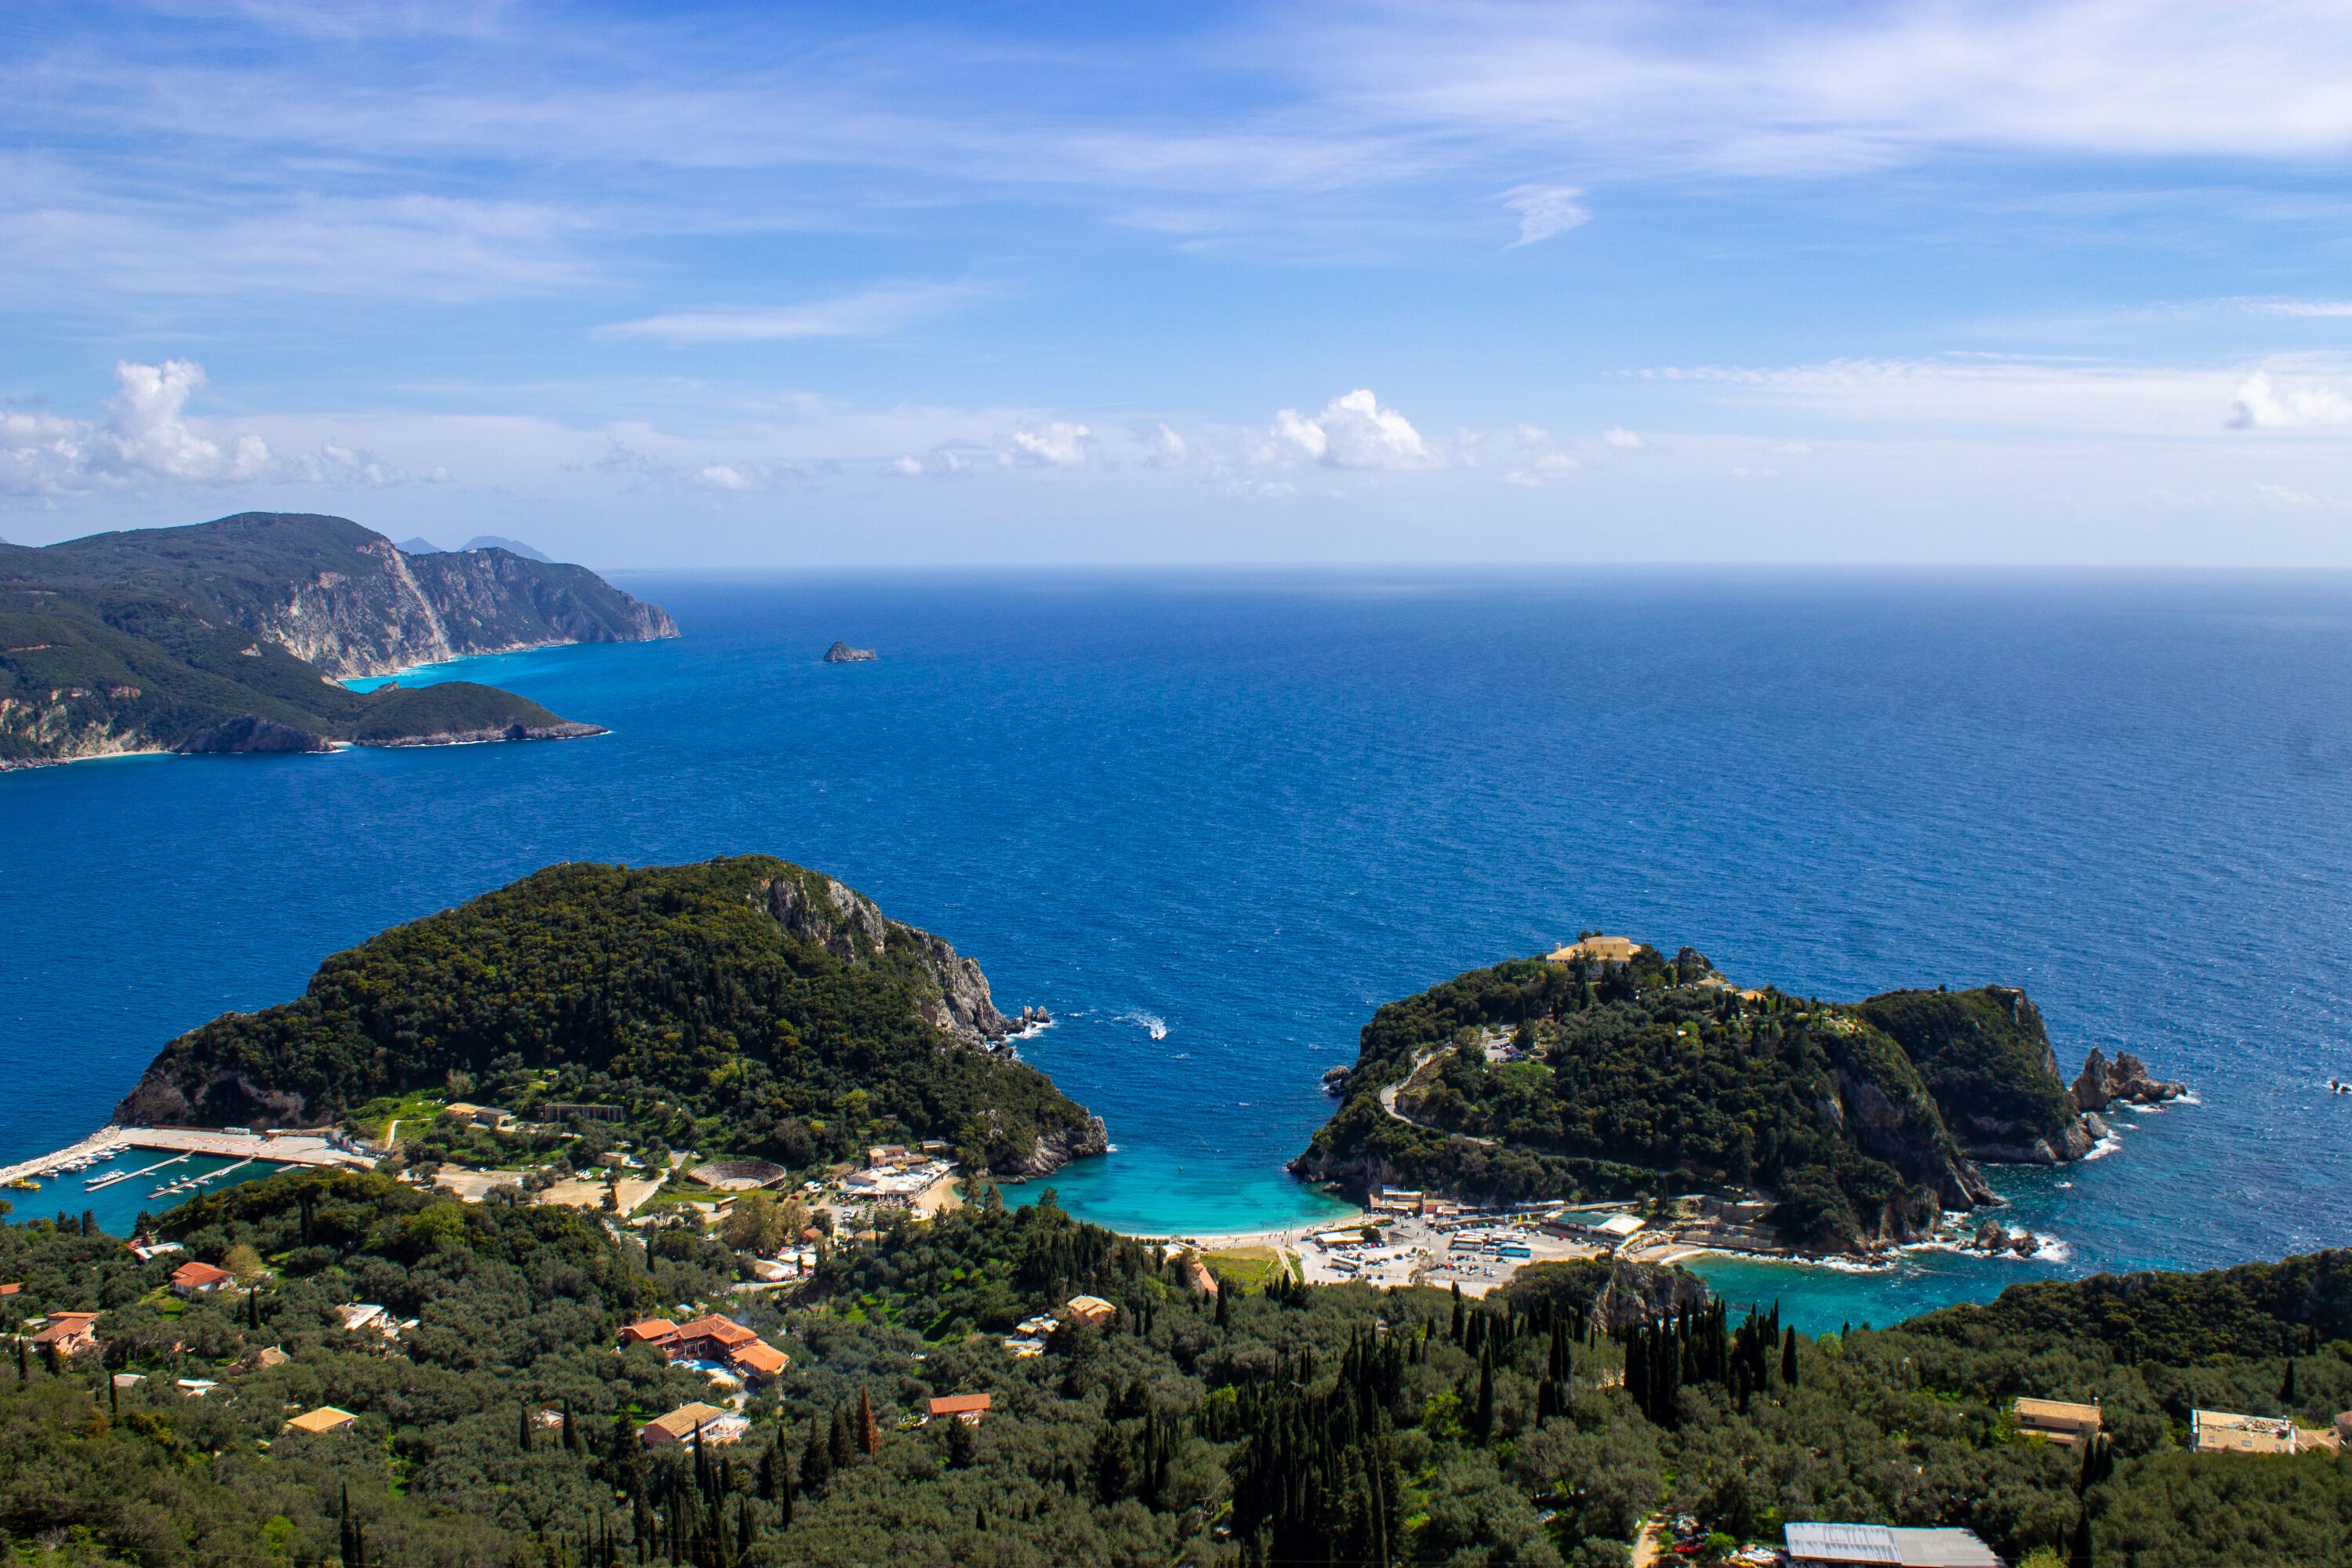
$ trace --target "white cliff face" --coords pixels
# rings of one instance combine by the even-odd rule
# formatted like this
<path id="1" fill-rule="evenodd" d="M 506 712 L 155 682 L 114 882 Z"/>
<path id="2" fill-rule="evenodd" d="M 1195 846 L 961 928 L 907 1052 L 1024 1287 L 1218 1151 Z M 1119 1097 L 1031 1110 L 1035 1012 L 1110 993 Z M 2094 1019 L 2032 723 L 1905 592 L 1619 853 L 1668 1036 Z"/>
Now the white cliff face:
<path id="1" fill-rule="evenodd" d="M 648 640 L 677 635 L 667 614 L 605 586 L 580 568 L 541 566 L 493 550 L 411 558 L 381 538 L 356 546 L 370 569 L 356 574 L 322 570 L 293 586 L 281 601 L 251 616 L 246 626 L 337 679 L 389 674 L 410 667 L 463 657 L 585 641 Z M 593 582 L 611 597 L 611 603 L 590 604 L 586 586 Z"/>

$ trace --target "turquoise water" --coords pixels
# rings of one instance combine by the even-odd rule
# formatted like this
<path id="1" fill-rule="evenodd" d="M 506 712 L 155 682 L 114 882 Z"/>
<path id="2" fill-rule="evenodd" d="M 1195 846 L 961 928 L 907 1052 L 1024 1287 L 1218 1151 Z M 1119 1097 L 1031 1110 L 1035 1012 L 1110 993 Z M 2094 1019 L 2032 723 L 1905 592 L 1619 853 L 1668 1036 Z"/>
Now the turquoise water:
<path id="1" fill-rule="evenodd" d="M 127 1237 L 135 1232 L 141 1214 L 160 1215 L 196 1194 L 159 1194 L 159 1189 L 184 1177 L 205 1177 L 223 1173 L 219 1179 L 205 1182 L 197 1191 L 206 1195 L 275 1173 L 288 1167 L 267 1163 L 247 1163 L 238 1160 L 194 1153 L 180 1160 L 168 1151 L 133 1149 L 80 1173 L 42 1178 L 37 1193 L 11 1188 L 0 1194 L 15 1205 L 16 1218 L 50 1217 L 61 1213 L 74 1219 L 89 1211 L 106 1233 Z M 149 1171 L 165 1161 L 174 1161 L 143 1176 L 89 1191 L 88 1184 L 115 1173 Z"/>
<path id="2" fill-rule="evenodd" d="M 2063 1248 L 2038 1263 L 1927 1256 L 1889 1276 L 1767 1269 L 1808 1323 L 1874 1321 L 2052 1273 L 2266 1258 L 2352 1240 L 2352 1099 L 2324 1092 L 2352 1063 L 2352 580 L 2342 575 L 1534 572 L 1509 576 L 1403 570 L 1339 574 L 830 576 L 630 580 L 685 628 L 674 643 L 550 650 L 459 667 L 614 732 L 585 742 L 258 758 L 131 760 L 0 776 L 0 1159 L 57 1146 L 97 1126 L 163 1040 L 219 1012 L 291 997 L 324 954 L 558 858 L 659 862 L 761 849 L 826 868 L 980 959 L 1004 1005 L 1044 1004 L 1060 1020 L 1023 1051 L 1107 1120 L 1118 1152 L 1055 1179 L 1074 1213 L 1144 1231 L 1212 1233 L 1307 1222 L 1328 1205 L 1280 1173 L 1331 1108 L 1317 1086 L 1380 1002 L 1592 927 L 1699 947 L 1735 978 L 1840 997 L 1936 982 L 2021 984 L 2041 1003 L 2070 1073 L 2087 1047 L 2135 1050 L 2204 1101 L 2132 1120 L 2119 1152 L 2063 1173 L 1993 1172 L 2023 1223 Z M 836 637 L 882 651 L 874 665 L 818 663 Z M 1752 1266 L 1713 1265 L 1717 1279 L 1745 1289 Z"/>

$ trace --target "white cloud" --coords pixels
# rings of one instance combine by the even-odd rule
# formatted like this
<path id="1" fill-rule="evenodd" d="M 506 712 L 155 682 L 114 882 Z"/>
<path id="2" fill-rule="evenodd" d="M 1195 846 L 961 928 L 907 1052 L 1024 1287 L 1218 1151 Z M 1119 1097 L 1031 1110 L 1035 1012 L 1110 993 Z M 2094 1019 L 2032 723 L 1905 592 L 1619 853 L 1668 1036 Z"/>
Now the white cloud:
<path id="1" fill-rule="evenodd" d="M 760 309 L 671 312 L 597 328 L 595 335 L 606 338 L 652 338 L 677 344 L 756 342 L 887 335 L 971 299 L 976 291 L 965 286 L 883 287 L 845 296 L 793 306 Z"/>
<path id="2" fill-rule="evenodd" d="M 1317 463 L 1340 468 L 1379 469 L 1430 467 L 1439 459 L 1405 416 L 1391 408 L 1381 407 L 1371 390 L 1359 388 L 1331 401 L 1319 415 L 1308 419 L 1291 408 L 1278 411 L 1273 431 L 1276 439 Z"/>
<path id="3" fill-rule="evenodd" d="M 2268 374 L 2256 374 L 2239 387 L 2227 425 L 2237 429 L 2289 429 L 2336 426 L 2352 423 L 2352 401 L 2330 386 L 2314 386 L 2280 391 Z"/>
<path id="4" fill-rule="evenodd" d="M 1506 249 L 1532 245 L 1590 222 L 1592 214 L 1577 200 L 1583 193 L 1577 187 L 1561 185 L 1521 184 L 1504 194 L 1503 205 L 1519 214 L 1520 234 Z"/>
<path id="5" fill-rule="evenodd" d="M 1601 439 L 1608 446 L 1613 448 L 1631 450 L 1643 447 L 1645 444 L 1643 437 L 1636 432 L 1622 426 L 1615 426 L 1603 431 Z"/>
<path id="6" fill-rule="evenodd" d="M 1016 430 L 1010 437 L 1005 461 L 1028 465 L 1068 468 L 1085 466 L 1096 445 L 1087 426 L 1064 421 L 1055 421 L 1034 428 Z"/>

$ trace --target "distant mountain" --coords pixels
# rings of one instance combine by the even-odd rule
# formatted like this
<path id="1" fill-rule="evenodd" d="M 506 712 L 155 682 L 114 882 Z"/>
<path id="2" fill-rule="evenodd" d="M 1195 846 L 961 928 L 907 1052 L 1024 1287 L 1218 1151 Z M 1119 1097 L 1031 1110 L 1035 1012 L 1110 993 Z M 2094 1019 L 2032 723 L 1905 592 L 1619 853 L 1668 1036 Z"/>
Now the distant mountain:
<path id="1" fill-rule="evenodd" d="M 339 681 L 460 657 L 567 643 L 646 640 L 677 635 L 671 618 L 579 567 L 527 560 L 504 550 L 404 555 L 387 539 L 347 520 L 306 514 L 248 513 L 190 527 L 100 534 L 38 549 L 0 545 L 0 768 L 128 752 L 317 750 L 338 739 L 379 745 L 593 733 L 513 694 L 466 682 L 361 695 Z"/>
<path id="2" fill-rule="evenodd" d="M 404 553 L 411 555 L 438 554 L 447 552 L 445 548 L 419 536 L 414 536 L 407 540 L 400 542 L 394 547 Z"/>
<path id="3" fill-rule="evenodd" d="M 502 550 L 528 560 L 552 564 L 551 559 L 528 544 L 519 541 L 499 536 L 481 535 L 470 539 L 463 548 L 467 552 L 496 549 Z"/>

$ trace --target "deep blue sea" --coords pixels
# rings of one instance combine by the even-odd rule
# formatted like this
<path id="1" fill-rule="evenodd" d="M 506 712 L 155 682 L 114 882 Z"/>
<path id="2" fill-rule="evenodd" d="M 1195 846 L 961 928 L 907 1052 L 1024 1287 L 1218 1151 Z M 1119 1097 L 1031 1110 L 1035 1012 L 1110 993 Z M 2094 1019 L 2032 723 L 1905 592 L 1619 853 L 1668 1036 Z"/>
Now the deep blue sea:
<path id="1" fill-rule="evenodd" d="M 1330 1110 L 1317 1087 L 1379 1002 L 1595 927 L 1703 951 L 1735 979 L 1843 998 L 1904 984 L 2016 983 L 2039 1001 L 2070 1074 L 2088 1047 L 2134 1050 L 2202 1101 L 2135 1117 L 2116 1153 L 2063 1173 L 1994 1172 L 2019 1224 L 2059 1238 L 2063 1260 L 1991 1262 L 1928 1252 L 1880 1275 L 1715 1262 L 1707 1269 L 1734 1296 L 1778 1296 L 1807 1325 L 1879 1321 L 2053 1271 L 2217 1264 L 2352 1242 L 2352 1098 L 2325 1092 L 2352 1051 L 2352 577 L 1960 573 L 1397 571 L 1332 574 L 820 575 L 623 579 L 676 614 L 681 639 L 477 660 L 439 672 L 499 682 L 614 733 L 583 742 L 245 759 L 135 759 L 0 775 L 0 1161 L 62 1143 L 95 1127 L 165 1038 L 217 1013 L 290 997 L 324 954 L 556 859 L 658 862 L 761 850 L 827 869 L 980 959 L 1003 1005 L 1044 1004 L 1060 1021 L 1024 1052 L 1108 1121 L 1118 1152 L 1060 1174 L 1061 1201 L 1081 1215 L 1137 1231 L 1205 1233 L 1294 1223 L 1325 1207 L 1280 1170 Z M 827 668 L 817 658 L 836 637 L 882 651 L 879 663 Z"/>

